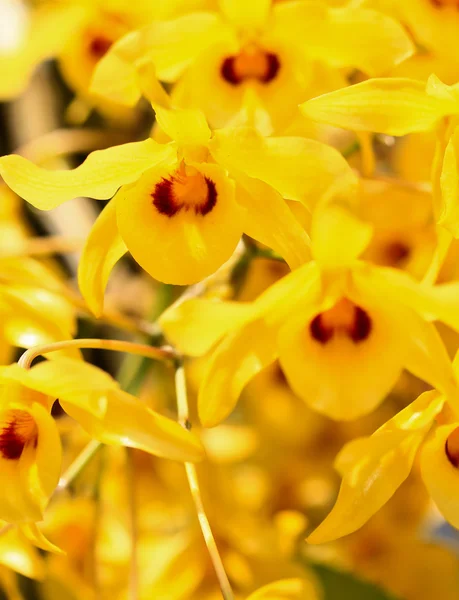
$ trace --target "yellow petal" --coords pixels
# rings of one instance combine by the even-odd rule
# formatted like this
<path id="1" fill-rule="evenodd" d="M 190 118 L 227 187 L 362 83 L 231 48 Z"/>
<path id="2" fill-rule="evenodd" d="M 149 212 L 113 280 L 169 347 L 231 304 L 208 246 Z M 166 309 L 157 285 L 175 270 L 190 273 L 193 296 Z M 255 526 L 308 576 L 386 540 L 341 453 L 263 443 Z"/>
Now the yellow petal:
<path id="1" fill-rule="evenodd" d="M 105 444 L 120 445 L 136 448 L 157 456 L 180 461 L 197 461 L 203 458 L 204 451 L 201 443 L 195 434 L 185 429 L 177 423 L 152 411 L 143 401 L 120 390 L 110 390 L 107 395 L 107 409 L 102 419 L 81 410 L 79 406 L 63 403 L 63 408 L 85 428 L 91 436 Z"/>
<path id="2" fill-rule="evenodd" d="M 233 329 L 241 324 L 253 314 L 252 304 L 235 302 L 225 302 L 214 299 L 196 298 L 184 302 L 165 311 L 160 318 L 159 322 L 168 339 L 179 351 L 191 356 L 200 356 L 208 352 L 216 342 Z"/>
<path id="3" fill-rule="evenodd" d="M 206 145 L 211 136 L 211 132 L 204 115 L 200 110 L 170 109 L 166 108 L 155 103 L 153 106 L 159 126 L 166 134 L 180 145 Z"/>
<path id="4" fill-rule="evenodd" d="M 423 480 L 432 498 L 445 519 L 455 527 L 459 529 L 459 506 L 457 500 L 459 496 L 459 474 L 457 458 L 457 440 L 457 433 L 458 423 L 448 425 L 444 425 L 437 428 L 421 450 L 421 472 Z"/>
<path id="5" fill-rule="evenodd" d="M 249 596 L 248 600 L 317 600 L 321 597 L 317 587 L 312 580 L 298 579 L 284 579 L 264 586 Z"/>
<path id="6" fill-rule="evenodd" d="M 215 133 L 210 143 L 210 149 L 216 161 L 231 171 L 235 169 L 249 176 L 264 181 L 276 189 L 284 198 L 300 201 L 310 208 L 332 188 L 342 189 L 344 194 L 353 192 L 357 185 L 357 179 L 341 154 L 333 148 L 314 140 L 297 137 L 272 137 L 264 138 L 255 129 L 246 127 L 221 130 Z"/>
<path id="7" fill-rule="evenodd" d="M 322 267 L 330 269 L 348 266 L 363 252 L 370 242 L 373 231 L 370 225 L 358 219 L 347 210 L 338 205 L 328 204 L 322 207 L 318 207 L 313 215 L 311 230 L 313 256 Z"/>
<path id="8" fill-rule="evenodd" d="M 262 181 L 248 177 L 240 173 L 233 173 L 237 184 L 236 189 L 236 197 L 239 204 L 245 208 L 246 212 L 244 232 L 271 248 L 286 260 L 291 269 L 295 269 L 309 260 L 311 256 L 309 237 L 294 215 L 285 201 L 275 190 Z"/>
<path id="9" fill-rule="evenodd" d="M 323 543 L 344 536 L 358 529 L 385 504 L 410 473 L 417 450 L 436 415 L 441 409 L 443 403 L 435 392 L 427 392 L 389 421 L 370 437 L 353 440 L 342 449 L 336 460 L 336 465 L 343 478 L 337 501 L 330 514 L 308 538 L 309 543 Z"/>
<path id="10" fill-rule="evenodd" d="M 151 276 L 163 282 L 184 285 L 194 283 L 211 274 L 231 256 L 242 234 L 242 212 L 234 198 L 234 183 L 226 175 L 222 168 L 216 165 L 203 163 L 186 166 L 188 176 L 197 178 L 198 188 L 193 188 L 184 200 L 177 199 L 172 192 L 166 190 L 167 206 L 160 203 L 161 198 L 157 189 L 177 174 L 176 169 L 156 168 L 144 174 L 136 185 L 121 189 L 115 198 L 119 231 L 133 257 Z"/>
<path id="11" fill-rule="evenodd" d="M 204 427 L 212 427 L 219 424 L 223 420 L 232 412 L 245 385 L 259 372 L 277 358 L 275 331 L 261 320 L 256 320 L 241 327 L 222 341 L 213 354 L 199 392 L 198 406 L 199 416 Z"/>
<path id="12" fill-rule="evenodd" d="M 80 196 L 86 196 L 97 199 L 111 198 L 120 186 L 134 182 L 147 170 L 155 165 L 172 160 L 175 154 L 172 146 L 156 144 L 151 138 L 140 142 L 135 142 L 96 151 L 90 154 L 80 166 L 72 170 L 60 170 L 52 171 L 38 167 L 29 161 L 17 155 L 0 157 L 0 173 L 9 187 L 26 200 L 38 208 L 45 210 L 51 209 L 70 199 Z"/>
<path id="13" fill-rule="evenodd" d="M 438 223 L 450 231 L 455 238 L 459 237 L 459 128 L 456 128 L 448 143 L 444 156 L 443 164 L 440 181 L 441 185 L 441 195 L 442 205 Z"/>
<path id="14" fill-rule="evenodd" d="M 428 95 L 422 82 L 400 78 L 389 78 L 385 79 L 373 79 L 317 97 L 302 104 L 301 109 L 304 115 L 314 120 L 356 131 L 373 131 L 398 136 L 433 129 L 440 119 L 447 115 L 459 113 L 459 103 L 446 99 L 441 99 Z"/>
<path id="15" fill-rule="evenodd" d="M 94 73 L 91 91 L 125 105 L 134 105 L 140 99 L 140 90 L 135 66 L 151 61 L 155 66 L 157 77 L 162 81 L 174 82 L 201 51 L 218 41 L 224 34 L 223 27 L 217 15 L 209 12 L 196 12 L 166 21 L 157 21 L 140 30 L 128 34 L 115 43 L 98 64 Z"/>
<path id="16" fill-rule="evenodd" d="M 99 317 L 102 312 L 104 300 L 104 293 L 111 271 L 120 258 L 127 252 L 127 248 L 118 231 L 116 216 L 116 202 L 111 200 L 102 211 L 94 224 L 86 241 L 78 267 L 78 281 L 80 290 L 87 304 L 94 314 Z"/>

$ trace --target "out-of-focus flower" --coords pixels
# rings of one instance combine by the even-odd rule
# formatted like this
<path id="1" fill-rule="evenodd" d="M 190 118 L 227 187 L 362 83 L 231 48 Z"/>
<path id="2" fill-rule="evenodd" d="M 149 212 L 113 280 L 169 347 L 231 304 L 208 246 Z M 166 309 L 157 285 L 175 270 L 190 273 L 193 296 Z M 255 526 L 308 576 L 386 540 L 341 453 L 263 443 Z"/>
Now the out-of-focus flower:
<path id="1" fill-rule="evenodd" d="M 213 127 L 221 127 L 230 123 L 242 111 L 249 110 L 250 117 L 264 133 L 276 131 L 288 125 L 296 115 L 298 103 L 316 93 L 345 85 L 345 79 L 337 69 L 348 67 L 358 68 L 371 76 L 384 73 L 413 53 L 413 47 L 408 36 L 397 21 L 377 11 L 350 6 L 335 9 L 318 0 L 272 4 L 270 0 L 254 0 L 248 4 L 242 0 L 221 0 L 218 12 L 205 11 L 192 13 L 173 20 L 158 22 L 127 35 L 111 48 L 96 69 L 92 89 L 95 93 L 127 105 L 135 105 L 141 93 L 136 76 L 136 67 L 152 61 L 161 81 L 176 84 L 172 93 L 173 102 L 180 107 L 202 109 Z M 349 44 L 350 35 L 358 44 Z"/>
<path id="2" fill-rule="evenodd" d="M 89 97 L 89 86 L 94 68 L 114 42 L 131 30 L 147 24 L 154 19 L 171 18 L 188 11 L 205 7 L 209 3 L 198 0 L 190 4 L 184 1 L 167 2 L 163 1 L 152 3 L 146 0 L 133 3 L 126 0 L 70 0 L 63 2 L 56 2 L 45 0 L 38 3 L 26 13 L 25 23 L 18 42 L 10 48 L 0 53 L 0 99 L 5 100 L 15 97 L 25 88 L 34 70 L 41 62 L 52 58 L 57 59 L 59 68 L 67 84 L 79 95 L 85 98 Z"/>
<path id="3" fill-rule="evenodd" d="M 0 361 L 5 364 L 11 360 L 12 347 L 30 348 L 35 345 L 53 342 L 70 338 L 76 331 L 76 312 L 70 301 L 66 299 L 66 289 L 57 274 L 36 260 L 26 256 L 27 252 L 29 235 L 20 213 L 20 199 L 3 184 L 0 187 L 0 310 L 3 326 L 0 336 Z M 72 349 L 62 353 L 75 357 L 80 354 Z"/>
<path id="4" fill-rule="evenodd" d="M 42 521 L 44 510 L 58 482 L 61 466 L 61 447 L 58 431 L 50 412 L 52 403 L 41 393 L 24 388 L 13 380 L 7 381 L 2 377 L 2 386 L 0 436 L 0 477 L 2 488 L 0 507 L 0 519 L 12 523 Z"/>
<path id="5" fill-rule="evenodd" d="M 406 0 L 402 3 L 395 0 L 363 0 L 362 5 L 390 15 L 401 22 L 405 27 L 415 43 L 416 50 L 413 55 L 395 67 L 390 75 L 412 77 L 417 79 L 426 80 L 431 73 L 435 73 L 444 81 L 451 84 L 459 80 L 459 60 L 456 53 L 457 31 L 459 27 L 459 19 L 456 0 Z"/>
<path id="6" fill-rule="evenodd" d="M 199 412 L 204 426 L 214 426 L 232 411 L 243 388 L 258 372 L 278 358 L 293 390 L 313 408 L 336 419 L 353 419 L 374 409 L 394 385 L 404 367 L 421 378 L 440 389 L 452 391 L 455 385 L 449 359 L 434 326 L 424 318 L 427 313 L 457 328 L 453 290 L 446 287 L 431 288 L 419 285 L 403 272 L 359 261 L 358 257 L 367 246 L 371 236 L 371 228 L 337 205 L 331 205 L 316 211 L 312 229 L 312 249 L 315 260 L 283 278 L 252 303 L 242 304 L 194 300 L 167 311 L 160 321 L 167 335 L 185 354 L 198 355 L 210 349 L 217 340 L 225 336 L 215 350 L 200 391 Z"/>
<path id="7" fill-rule="evenodd" d="M 57 397 L 66 412 L 75 419 L 95 438 L 103 443 L 128 446 L 168 458 L 195 461 L 202 458 L 202 448 L 198 439 L 176 423 L 154 412 L 143 402 L 120 389 L 119 384 L 103 371 L 82 361 L 66 358 L 60 358 L 53 361 L 44 361 L 27 370 L 15 364 L 0 368 L 0 378 L 4 386 L 5 405 L 3 412 L 0 447 L 3 457 L 0 472 L 2 478 L 15 495 L 3 495 L 4 504 L 2 518 L 10 522 L 25 520 L 40 521 L 47 500 L 55 487 L 60 473 L 60 444 L 55 423 L 48 413 Z"/>

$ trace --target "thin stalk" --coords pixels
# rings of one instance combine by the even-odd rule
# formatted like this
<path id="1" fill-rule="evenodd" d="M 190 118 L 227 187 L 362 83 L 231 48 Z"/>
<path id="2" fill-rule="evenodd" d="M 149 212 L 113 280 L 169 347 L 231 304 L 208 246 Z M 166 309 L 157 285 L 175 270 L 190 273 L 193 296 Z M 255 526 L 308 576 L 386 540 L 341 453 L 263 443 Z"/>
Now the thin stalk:
<path id="1" fill-rule="evenodd" d="M 116 340 L 92 339 L 78 339 L 74 340 L 67 340 L 44 345 L 36 346 L 24 352 L 18 362 L 20 366 L 26 369 L 30 368 L 32 363 L 38 356 L 53 352 L 70 348 L 85 348 L 109 350 L 141 355 L 153 359 L 165 361 L 173 361 L 176 357 L 176 352 L 170 347 L 152 347 L 145 344 Z"/>
<path id="2" fill-rule="evenodd" d="M 186 474 L 201 530 L 212 562 L 224 600 L 234 600 L 234 595 L 221 559 L 203 503 L 196 470 L 195 465 L 187 462 L 185 465 Z M 178 418 L 179 423 L 187 430 L 191 430 L 191 424 L 189 418 L 189 410 L 185 374 L 183 364 L 179 362 L 176 369 L 175 378 Z"/>
<path id="3" fill-rule="evenodd" d="M 71 464 L 60 478 L 57 489 L 60 491 L 69 487 L 75 480 L 101 448 L 103 444 L 96 440 L 91 440 Z"/>

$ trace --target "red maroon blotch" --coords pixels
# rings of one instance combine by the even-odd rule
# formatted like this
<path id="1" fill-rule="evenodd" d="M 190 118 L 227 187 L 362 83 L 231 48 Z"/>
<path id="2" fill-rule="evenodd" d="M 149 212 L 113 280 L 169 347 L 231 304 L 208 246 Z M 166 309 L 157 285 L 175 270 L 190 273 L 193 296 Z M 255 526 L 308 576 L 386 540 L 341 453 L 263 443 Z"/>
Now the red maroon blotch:
<path id="1" fill-rule="evenodd" d="M 450 450 L 448 442 L 448 438 L 447 437 L 445 444 L 445 452 L 449 461 L 453 467 L 458 468 L 459 468 L 459 455 L 457 452 L 455 453 Z"/>
<path id="2" fill-rule="evenodd" d="M 311 322 L 309 327 L 312 337 L 317 341 L 323 344 L 327 343 L 333 336 L 334 332 L 332 328 L 325 327 L 321 314 L 318 314 Z"/>
<path id="3" fill-rule="evenodd" d="M 204 177 L 207 189 L 207 196 L 205 201 L 200 204 L 187 204 L 178 200 L 174 195 L 173 186 L 174 182 L 173 178 L 169 179 L 163 178 L 160 182 L 156 184 L 154 191 L 151 195 L 153 199 L 153 204 L 159 213 L 171 218 L 182 210 L 187 211 L 193 209 L 196 215 L 200 215 L 204 216 L 211 212 L 217 203 L 217 191 L 215 183 L 211 179 Z"/>
<path id="4" fill-rule="evenodd" d="M 102 36 L 95 36 L 91 41 L 89 45 L 89 51 L 92 56 L 99 59 L 103 57 L 108 51 L 112 45 L 112 40 Z"/>
<path id="5" fill-rule="evenodd" d="M 361 308 L 357 306 L 354 310 L 354 321 L 351 329 L 349 333 L 352 340 L 356 343 L 363 341 L 368 338 L 372 327 L 371 320 L 366 312 Z"/>
<path id="6" fill-rule="evenodd" d="M 19 459 L 22 454 L 25 444 L 24 440 L 17 432 L 14 421 L 3 429 L 0 434 L 0 453 L 2 457 L 11 460 Z"/>
<path id="7" fill-rule="evenodd" d="M 238 85 L 247 79 L 253 79 L 253 75 L 245 77 L 238 74 L 235 67 L 236 61 L 236 55 L 225 58 L 221 65 L 220 72 L 224 80 L 233 85 Z M 278 56 L 273 53 L 265 53 L 265 57 L 267 60 L 267 68 L 265 73 L 259 77 L 254 77 L 263 83 L 270 83 L 278 74 L 281 65 Z"/>

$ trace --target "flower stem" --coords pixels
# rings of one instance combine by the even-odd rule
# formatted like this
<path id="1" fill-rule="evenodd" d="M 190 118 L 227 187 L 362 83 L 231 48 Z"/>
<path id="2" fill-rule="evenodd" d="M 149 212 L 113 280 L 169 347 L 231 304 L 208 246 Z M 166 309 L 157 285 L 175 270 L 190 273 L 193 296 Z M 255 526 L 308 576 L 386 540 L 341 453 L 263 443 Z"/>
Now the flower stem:
<path id="1" fill-rule="evenodd" d="M 185 463 L 185 469 L 191 493 L 196 510 L 201 530 L 217 577 L 224 600 L 234 600 L 234 596 L 217 547 L 203 504 L 195 465 L 191 463 Z M 187 395 L 186 380 L 184 369 L 181 360 L 177 365 L 175 376 L 176 394 L 177 399 L 178 419 L 179 423 L 187 430 L 191 430 L 191 424 L 189 420 L 189 411 Z"/>
<path id="2" fill-rule="evenodd" d="M 63 490 L 69 487 L 101 448 L 103 444 L 96 440 L 91 440 L 76 458 L 70 465 L 61 477 L 58 484 L 58 490 Z"/>
<path id="3" fill-rule="evenodd" d="M 109 350 L 141 355 L 153 359 L 165 361 L 173 361 L 176 357 L 176 353 L 170 346 L 154 347 L 145 344 L 116 340 L 92 339 L 77 339 L 75 340 L 67 340 L 44 345 L 36 346 L 24 352 L 18 362 L 22 368 L 29 369 L 32 363 L 38 356 L 60 350 L 64 350 L 70 348 L 85 348 Z"/>

